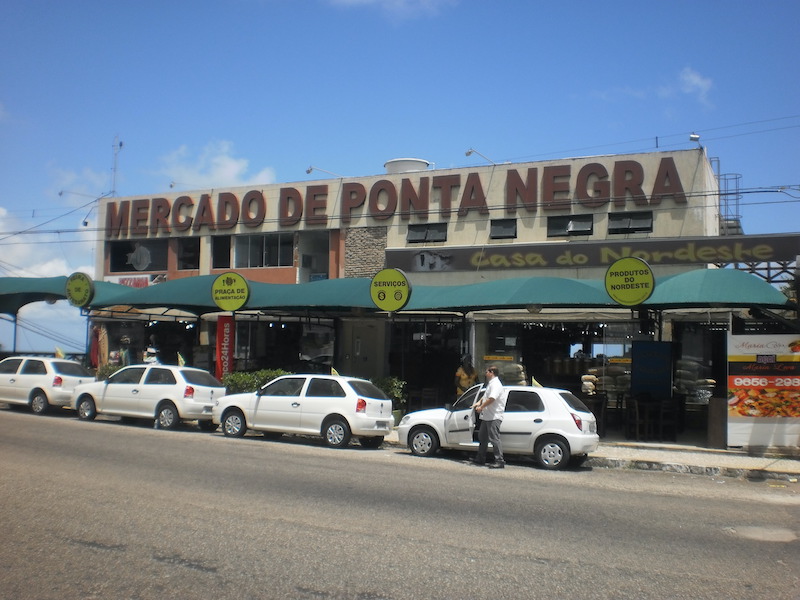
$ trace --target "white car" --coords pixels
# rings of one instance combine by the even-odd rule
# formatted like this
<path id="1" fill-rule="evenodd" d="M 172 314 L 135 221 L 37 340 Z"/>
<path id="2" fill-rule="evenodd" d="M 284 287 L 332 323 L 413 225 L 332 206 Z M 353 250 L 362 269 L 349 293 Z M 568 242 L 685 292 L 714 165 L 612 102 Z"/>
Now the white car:
<path id="1" fill-rule="evenodd" d="M 355 435 L 363 447 L 378 448 L 393 428 L 392 401 L 383 391 L 367 380 L 342 376 L 315 374 L 283 375 L 271 381 L 255 392 L 230 395 L 219 399 L 212 411 L 213 423 L 221 425 L 225 436 L 242 437 L 248 429 L 262 431 L 266 435 L 289 433 L 304 435 L 321 436 L 329 446 L 337 448 L 346 447 Z"/>
<path id="2" fill-rule="evenodd" d="M 82 383 L 93 381 L 95 376 L 76 361 L 56 358 L 25 356 L 15 356 L 0 361 L 0 402 L 11 404 L 29 406 L 34 414 L 43 414 L 52 406 L 64 407 L 70 405 L 73 388 Z"/>
<path id="3" fill-rule="evenodd" d="M 226 389 L 222 383 L 205 370 L 195 368 L 156 364 L 142 364 L 124 367 L 113 373 L 108 379 L 78 386 L 74 389 L 72 403 L 80 419 L 91 420 L 99 414 L 113 415 L 122 417 L 155 419 L 158 428 L 173 429 L 183 420 L 197 420 L 200 427 L 209 430 L 215 429 L 211 421 L 211 411 L 216 399 L 225 395 Z"/>
<path id="4" fill-rule="evenodd" d="M 521 386 L 503 386 L 508 395 L 500 432 L 504 454 L 531 455 L 545 469 L 564 469 L 568 464 L 579 465 L 599 446 L 595 415 L 570 391 L 552 388 Z M 452 406 L 418 411 L 404 415 L 398 426 L 399 441 L 417 456 L 431 456 L 440 448 L 477 451 L 478 443 L 475 438 L 476 415 L 472 405 L 483 391 L 483 384 L 469 388 Z"/>

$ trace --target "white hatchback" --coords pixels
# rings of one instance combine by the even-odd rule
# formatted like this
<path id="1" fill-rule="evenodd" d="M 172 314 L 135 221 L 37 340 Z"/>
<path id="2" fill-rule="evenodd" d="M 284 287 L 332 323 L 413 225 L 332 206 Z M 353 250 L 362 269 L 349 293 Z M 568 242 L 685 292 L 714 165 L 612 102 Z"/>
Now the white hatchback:
<path id="1" fill-rule="evenodd" d="M 155 419 L 157 428 L 173 429 L 183 420 L 197 420 L 200 427 L 209 430 L 216 429 L 211 422 L 211 411 L 216 399 L 225 395 L 226 389 L 222 383 L 205 370 L 195 368 L 156 364 L 143 364 L 124 367 L 114 373 L 106 380 L 77 386 L 73 393 L 72 405 L 81 420 L 93 420 L 98 413 L 123 417 Z"/>
<path id="2" fill-rule="evenodd" d="M 393 428 L 392 400 L 370 381 L 356 378 L 331 375 L 302 374 L 281 376 L 267 383 L 255 392 L 230 395 L 218 400 L 212 411 L 213 422 L 221 425 L 225 436 L 242 437 L 248 429 L 262 431 L 266 435 L 280 435 L 284 433 L 321 436 L 330 447 L 341 448 L 347 446 L 354 435 L 363 447 L 378 448 Z"/>
<path id="3" fill-rule="evenodd" d="M 500 430 L 503 454 L 531 455 L 545 469 L 561 469 L 569 464 L 580 465 L 599 446 L 595 415 L 582 402 L 568 390 L 525 386 L 504 386 L 507 396 L 506 407 Z M 404 415 L 398 427 L 399 442 L 417 456 L 431 456 L 440 448 L 477 451 L 478 443 L 475 439 L 476 420 L 473 404 L 483 391 L 483 386 L 479 384 L 469 389 L 452 406 L 418 411 Z"/>
<path id="4" fill-rule="evenodd" d="M 27 356 L 15 356 L 0 361 L 0 402 L 16 405 L 27 405 L 36 414 L 43 414 L 52 406 L 64 407 L 70 405 L 73 388 L 80 384 L 94 380 L 94 375 L 76 361 L 56 358 Z"/>

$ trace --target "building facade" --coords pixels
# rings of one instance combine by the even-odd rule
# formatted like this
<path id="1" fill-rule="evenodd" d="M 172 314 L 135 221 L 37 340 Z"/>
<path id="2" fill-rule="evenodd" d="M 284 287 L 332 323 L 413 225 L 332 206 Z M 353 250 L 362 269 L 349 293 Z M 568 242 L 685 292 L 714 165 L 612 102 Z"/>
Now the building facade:
<path id="1" fill-rule="evenodd" d="M 704 149 L 587 157 L 435 170 L 423 159 L 399 159 L 387 162 L 385 174 L 185 192 L 100 200 L 97 272 L 105 280 L 141 287 L 170 279 L 236 271 L 251 282 L 300 283 L 326 278 L 371 277 L 385 266 L 402 269 L 414 285 L 448 285 L 537 276 L 601 279 L 616 259 L 631 255 L 648 261 L 656 278 L 725 263 L 773 260 L 782 253 L 781 241 L 724 235 L 726 210 L 715 171 Z M 290 367 L 323 356 L 340 372 L 369 377 L 396 375 L 410 382 L 412 408 L 452 400 L 453 375 L 464 354 L 471 354 L 478 368 L 493 361 L 506 366 L 506 377 L 580 389 L 582 375 L 615 362 L 614 387 L 623 390 L 629 378 L 631 345 L 639 339 L 673 343 L 673 362 L 692 366 L 672 375 L 694 395 L 697 381 L 725 383 L 720 368 L 729 313 L 656 315 L 643 311 L 551 311 L 543 306 L 521 311 L 489 311 L 446 314 L 340 315 L 332 319 L 302 313 L 276 320 L 269 315 L 237 314 L 237 358 L 243 368 Z M 159 343 L 167 360 L 182 349 L 202 367 L 213 359 L 214 318 L 201 320 L 190 334 L 181 331 L 182 324 L 160 324 L 162 331 L 136 333 L 136 344 Z M 108 335 L 111 349 L 119 344 L 126 327 L 114 322 Z"/>

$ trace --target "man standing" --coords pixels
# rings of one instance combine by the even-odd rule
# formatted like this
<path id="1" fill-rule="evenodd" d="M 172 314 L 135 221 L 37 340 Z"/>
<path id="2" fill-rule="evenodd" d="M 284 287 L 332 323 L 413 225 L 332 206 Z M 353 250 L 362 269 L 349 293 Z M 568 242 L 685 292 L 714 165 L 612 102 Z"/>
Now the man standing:
<path id="1" fill-rule="evenodd" d="M 484 395 L 474 408 L 483 422 L 479 430 L 479 448 L 474 463 L 478 465 L 484 465 L 489 442 L 491 442 L 494 450 L 495 462 L 489 467 L 496 468 L 504 468 L 505 464 L 500 439 L 500 429 L 506 402 L 506 395 L 503 389 L 502 384 L 498 376 L 498 367 L 492 366 L 486 370 L 487 383 Z"/>

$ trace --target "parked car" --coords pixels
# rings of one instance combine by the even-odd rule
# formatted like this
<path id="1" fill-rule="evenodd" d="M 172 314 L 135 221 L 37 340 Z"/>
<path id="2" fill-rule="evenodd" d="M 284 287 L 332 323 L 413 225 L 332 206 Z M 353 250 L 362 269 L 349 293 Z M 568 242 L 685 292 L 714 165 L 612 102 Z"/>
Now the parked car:
<path id="1" fill-rule="evenodd" d="M 351 377 L 316 374 L 282 375 L 264 385 L 257 392 L 231 395 L 219 399 L 212 411 L 213 423 L 221 425 L 225 436 L 242 437 L 249 428 L 269 435 L 294 434 L 321 436 L 330 447 L 341 448 L 347 446 L 354 435 L 363 447 L 378 448 L 393 428 L 392 400 L 382 391 L 369 381 Z"/>
<path id="2" fill-rule="evenodd" d="M 545 469 L 561 469 L 569 464 L 580 465 L 598 447 L 599 441 L 595 417 L 582 401 L 568 391 L 551 388 L 523 386 L 504 386 L 507 396 L 506 407 L 500 431 L 504 454 L 531 455 Z M 479 384 L 469 389 L 451 406 L 412 412 L 403 417 L 398 426 L 399 441 L 417 456 L 431 456 L 441 448 L 477 451 L 476 430 L 476 413 L 471 406 L 483 391 L 483 385 Z"/>
<path id="3" fill-rule="evenodd" d="M 225 395 L 226 391 L 224 385 L 207 371 L 196 368 L 157 364 L 141 364 L 124 367 L 113 373 L 108 379 L 78 386 L 74 389 L 72 403 L 80 419 L 91 420 L 99 414 L 113 415 L 122 417 L 155 419 L 158 428 L 173 429 L 183 420 L 197 420 L 201 428 L 211 430 L 215 428 L 211 421 L 211 411 L 216 399 Z"/>
<path id="4" fill-rule="evenodd" d="M 28 405 L 35 414 L 44 414 L 52 406 L 64 407 L 70 405 L 73 388 L 79 384 L 95 380 L 93 374 L 76 361 L 56 358 L 20 356 L 0 360 L 0 402 L 16 405 Z"/>

